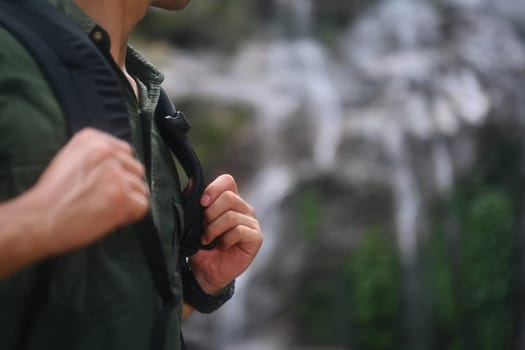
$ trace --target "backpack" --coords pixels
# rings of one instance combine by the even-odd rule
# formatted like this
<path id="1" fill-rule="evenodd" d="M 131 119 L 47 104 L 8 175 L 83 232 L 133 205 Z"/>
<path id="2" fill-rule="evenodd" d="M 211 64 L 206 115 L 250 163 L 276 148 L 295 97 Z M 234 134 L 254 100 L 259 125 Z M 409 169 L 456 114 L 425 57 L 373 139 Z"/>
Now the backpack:
<path id="1" fill-rule="evenodd" d="M 131 141 L 131 131 L 122 88 L 111 64 L 112 59 L 101 52 L 82 30 L 75 23 L 46 1 L 36 0 L 0 0 L 0 25 L 6 29 L 22 43 L 38 64 L 51 87 L 66 117 L 70 136 L 87 126 L 102 130 L 129 142 Z M 202 168 L 186 134 L 191 127 L 183 113 L 175 109 L 166 92 L 162 89 L 159 103 L 155 112 L 155 121 L 164 141 L 181 165 L 187 176 L 192 182 L 191 193 L 183 198 L 184 214 L 184 226 L 181 243 L 181 258 L 185 259 L 201 249 L 213 249 L 215 242 L 203 246 L 200 241 L 203 229 L 203 209 L 198 202 L 205 186 Z M 165 348 L 167 320 L 175 301 L 175 293 L 172 289 L 161 243 L 158 234 L 148 234 L 155 226 L 150 212 L 144 219 L 136 224 L 139 240 L 160 302 L 151 340 L 151 349 L 160 350 Z M 50 259 L 39 264 L 40 277 L 31 314 L 26 316 L 28 328 L 31 328 L 31 319 L 38 311 L 39 305 L 45 298 L 53 263 Z"/>

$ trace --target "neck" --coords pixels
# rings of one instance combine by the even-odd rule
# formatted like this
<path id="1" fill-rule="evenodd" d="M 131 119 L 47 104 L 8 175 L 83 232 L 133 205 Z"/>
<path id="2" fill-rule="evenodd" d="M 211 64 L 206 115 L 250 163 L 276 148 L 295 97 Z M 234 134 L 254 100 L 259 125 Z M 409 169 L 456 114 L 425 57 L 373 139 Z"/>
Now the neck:
<path id="1" fill-rule="evenodd" d="M 90 17 L 107 31 L 111 40 L 110 54 L 123 72 L 127 74 L 125 65 L 128 39 L 130 33 L 139 21 L 143 18 L 146 13 L 148 6 L 145 1 L 127 0 L 74 0 L 75 4 L 85 12 Z"/>

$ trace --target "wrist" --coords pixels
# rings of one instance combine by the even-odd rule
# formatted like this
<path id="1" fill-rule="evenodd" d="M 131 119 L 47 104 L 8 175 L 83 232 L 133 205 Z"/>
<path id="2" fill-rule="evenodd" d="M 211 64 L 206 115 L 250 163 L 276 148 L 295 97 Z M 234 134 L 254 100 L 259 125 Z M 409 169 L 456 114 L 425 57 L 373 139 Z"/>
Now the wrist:
<path id="1" fill-rule="evenodd" d="M 208 294 L 208 292 L 204 291 L 196 279 L 188 263 L 184 263 L 182 269 L 181 277 L 182 275 L 183 296 L 184 302 L 192 307 L 196 310 L 202 313 L 211 313 L 220 307 L 233 296 L 235 287 L 235 281 L 231 282 L 223 288 L 218 291 L 214 288 L 208 288 L 208 291 L 214 294 Z"/>
<path id="2" fill-rule="evenodd" d="M 31 189 L 19 196 L 1 204 L 0 207 L 0 223 L 2 227 L 2 234 L 0 237 L 0 250 L 6 263 L 0 269 L 1 276 L 11 273 L 44 258 L 50 254 L 48 250 L 48 233 L 46 225 L 42 222 L 46 219 L 46 209 L 39 205 Z"/>
<path id="3" fill-rule="evenodd" d="M 215 283 L 209 281 L 209 280 L 204 274 L 199 272 L 198 270 L 193 268 L 189 263 L 188 261 L 189 267 L 189 268 L 200 288 L 208 295 L 213 296 L 221 292 L 227 285 L 228 284 L 219 285 Z"/>
<path id="4" fill-rule="evenodd" d="M 25 214 L 26 232 L 31 232 L 31 240 L 27 240 L 31 246 L 30 250 L 37 254 L 35 258 L 40 259 L 49 256 L 57 254 L 57 252 L 54 248 L 54 243 L 51 238 L 53 234 L 53 224 L 55 215 L 53 209 L 49 207 L 46 203 L 41 200 L 41 195 L 33 189 L 31 189 L 19 198 L 20 200 L 19 204 L 21 209 Z"/>

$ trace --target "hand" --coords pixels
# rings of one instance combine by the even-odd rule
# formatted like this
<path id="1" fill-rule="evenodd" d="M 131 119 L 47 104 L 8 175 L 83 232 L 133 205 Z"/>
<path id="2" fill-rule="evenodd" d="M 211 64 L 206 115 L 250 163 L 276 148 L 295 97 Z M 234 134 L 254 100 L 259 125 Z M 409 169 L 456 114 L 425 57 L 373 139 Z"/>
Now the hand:
<path id="1" fill-rule="evenodd" d="M 217 247 L 211 251 L 200 250 L 190 258 L 190 265 L 197 281 L 203 290 L 210 295 L 218 294 L 226 285 L 245 271 L 255 257 L 263 241 L 260 225 L 256 218 L 254 209 L 240 197 L 236 183 L 233 177 L 229 175 L 222 175 L 210 184 L 205 190 L 200 202 L 205 208 L 205 229 L 202 240 L 203 245 L 212 242 L 216 237 L 220 237 Z"/>
<path id="2" fill-rule="evenodd" d="M 146 214 L 149 207 L 147 186 L 144 181 L 144 167 L 134 158 L 132 149 L 129 144 L 110 135 L 93 129 L 84 129 L 75 135 L 54 158 L 37 183 L 30 191 L 28 195 L 40 208 L 45 215 L 46 230 L 45 245 L 48 255 L 57 254 L 93 243 L 117 227 L 136 221 Z"/>

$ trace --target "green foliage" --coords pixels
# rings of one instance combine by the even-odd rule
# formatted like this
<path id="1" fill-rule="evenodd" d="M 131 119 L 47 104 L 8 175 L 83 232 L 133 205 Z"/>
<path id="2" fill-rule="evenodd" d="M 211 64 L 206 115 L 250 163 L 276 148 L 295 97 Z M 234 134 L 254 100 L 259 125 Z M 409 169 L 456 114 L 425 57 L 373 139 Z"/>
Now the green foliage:
<path id="1" fill-rule="evenodd" d="M 336 271 L 318 276 L 312 280 L 309 288 L 304 291 L 304 299 L 300 300 L 299 317 L 302 322 L 302 334 L 306 334 L 306 340 L 316 344 L 350 347 L 352 342 L 357 343 L 357 349 L 383 350 L 388 349 L 398 349 L 401 335 L 400 317 L 401 307 L 400 273 L 398 260 L 394 246 L 381 231 L 371 230 L 365 234 L 363 240 L 352 256 L 346 259 Z"/>
<path id="2" fill-rule="evenodd" d="M 377 0 L 355 0 L 351 1 L 331 0 L 315 0 L 315 18 L 316 16 L 315 29 L 316 35 L 325 40 L 331 41 L 337 34 L 346 29 L 355 18 L 364 11 L 379 1 Z"/>
<path id="3" fill-rule="evenodd" d="M 212 47 L 231 48 L 254 34 L 278 30 L 289 32 L 297 31 L 298 22 L 293 13 L 280 9 L 278 3 L 266 0 L 246 0 L 242 1 L 222 0 L 209 0 L 205 1 L 192 1 L 188 7 L 179 13 L 171 13 L 153 8 L 137 28 L 142 35 L 150 38 L 168 41 L 180 47 Z M 336 0 L 314 0 L 313 5 L 313 34 L 322 39 L 331 41 L 347 28 L 350 23 L 357 15 L 376 2 L 377 0 L 344 1 Z"/>
<path id="4" fill-rule="evenodd" d="M 515 317 L 514 282 L 516 269 L 514 265 L 518 250 L 517 230 L 522 189 L 520 177 L 521 151 L 519 144 L 508 132 L 504 133 L 494 128 L 487 128 L 481 132 L 481 156 L 473 175 L 469 180 L 460 183 L 459 189 L 448 199 L 437 205 L 433 213 L 433 231 L 425 250 L 430 303 L 432 308 L 436 349 L 450 349 L 465 350 L 473 348 L 484 350 L 511 348 Z"/>
<path id="5" fill-rule="evenodd" d="M 463 202 L 459 211 L 459 247 L 453 248 L 454 244 L 442 229 L 436 231 L 429 242 L 431 246 L 429 255 L 430 265 L 429 281 L 435 320 L 435 331 L 439 349 L 468 349 L 470 344 L 476 344 L 476 349 L 509 349 L 513 326 L 512 320 L 513 310 L 512 299 L 513 261 L 516 251 L 516 239 L 513 228 L 514 218 L 510 197 L 503 192 L 498 190 L 478 190 L 466 198 L 457 199 Z M 454 257 L 454 249 L 458 253 Z"/>
<path id="6" fill-rule="evenodd" d="M 377 350 L 398 349 L 401 342 L 401 276 L 398 258 L 394 245 L 386 239 L 386 235 L 378 231 L 372 231 L 367 233 L 359 248 L 354 254 L 348 265 L 345 269 L 352 278 L 351 293 L 353 321 L 356 328 L 357 349 Z"/>
<path id="7" fill-rule="evenodd" d="M 499 191 L 488 191 L 477 194 L 465 215 L 463 242 L 464 286 L 467 296 L 465 306 L 467 314 L 467 318 L 472 320 L 474 328 L 473 332 L 479 339 L 478 349 L 484 349 L 488 350 L 496 348 L 506 349 L 510 347 L 513 325 L 512 321 L 513 307 L 511 300 L 511 285 L 513 277 L 513 257 L 515 253 L 516 239 L 513 228 L 514 223 L 513 212 L 509 196 Z"/>
<path id="8" fill-rule="evenodd" d="M 213 46 L 226 48 L 230 48 L 255 29 L 256 13 L 253 9 L 253 1 L 210 0 L 206 1 L 194 1 L 185 9 L 181 12 L 174 13 L 155 9 L 151 10 L 137 28 L 138 32 L 150 38 L 168 41 L 180 47 L 209 47 Z"/>
<path id="9" fill-rule="evenodd" d="M 424 276 L 430 298 L 429 304 L 434 315 L 433 324 L 433 331 L 436 337 L 436 348 L 448 350 L 456 349 L 461 350 L 461 331 L 462 327 L 461 308 L 457 294 L 457 258 L 454 253 L 455 248 L 449 249 L 449 244 L 453 246 L 453 242 L 448 242 L 443 231 L 439 230 L 435 230 L 428 243 L 427 251 L 423 252 L 427 265 L 427 270 Z"/>

